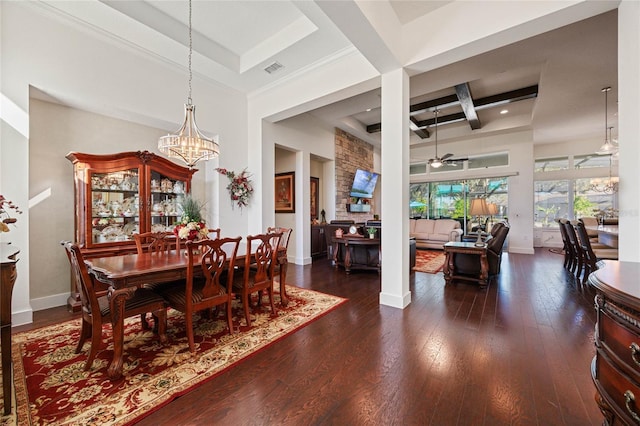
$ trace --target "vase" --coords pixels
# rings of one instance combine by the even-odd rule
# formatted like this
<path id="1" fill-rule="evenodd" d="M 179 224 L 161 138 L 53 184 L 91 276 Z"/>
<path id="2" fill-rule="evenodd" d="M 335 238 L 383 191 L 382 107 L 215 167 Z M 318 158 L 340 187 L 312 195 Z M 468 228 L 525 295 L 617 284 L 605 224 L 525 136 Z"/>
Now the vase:
<path id="1" fill-rule="evenodd" d="M 369 234 L 369 238 L 372 239 L 374 239 L 375 235 L 376 234 L 371 233 L 373 234 Z"/>

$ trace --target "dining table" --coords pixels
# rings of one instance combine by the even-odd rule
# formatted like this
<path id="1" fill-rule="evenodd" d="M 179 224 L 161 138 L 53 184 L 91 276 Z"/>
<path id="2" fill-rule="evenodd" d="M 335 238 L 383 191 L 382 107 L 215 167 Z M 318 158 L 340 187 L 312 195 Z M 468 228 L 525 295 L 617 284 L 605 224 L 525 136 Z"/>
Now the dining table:
<path id="1" fill-rule="evenodd" d="M 159 283 L 186 280 L 189 257 L 184 249 L 163 254 L 148 252 L 137 254 L 128 254 L 115 256 L 97 257 L 84 260 L 89 273 L 98 281 L 111 287 L 110 296 L 114 304 L 116 312 L 112 312 L 113 355 L 107 371 L 110 379 L 115 380 L 121 378 L 123 363 L 124 318 L 124 309 L 126 300 L 132 297 L 136 289 L 146 283 Z M 286 268 L 280 268 L 280 290 L 281 302 L 284 307 L 288 302 L 285 289 L 285 282 Z M 247 249 L 247 244 L 241 242 L 236 256 L 236 266 L 244 265 Z M 195 255 L 194 260 L 195 274 L 201 269 L 201 255 Z M 282 255 L 278 254 L 278 259 L 282 260 Z M 257 247 L 252 247 L 252 253 Z"/>
<path id="2" fill-rule="evenodd" d="M 618 240 L 619 230 L 618 225 L 599 225 L 597 226 L 590 226 L 584 227 L 589 230 L 597 231 L 598 235 L 598 242 L 606 245 L 613 248 L 618 248 Z"/>

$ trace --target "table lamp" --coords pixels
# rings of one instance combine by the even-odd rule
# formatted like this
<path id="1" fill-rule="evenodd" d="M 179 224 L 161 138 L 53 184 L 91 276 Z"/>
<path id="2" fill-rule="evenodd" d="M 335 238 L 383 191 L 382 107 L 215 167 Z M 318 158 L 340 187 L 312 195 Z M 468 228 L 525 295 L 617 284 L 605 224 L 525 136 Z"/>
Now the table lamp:
<path id="1" fill-rule="evenodd" d="M 483 198 L 476 198 L 472 199 L 469 213 L 472 216 L 476 216 L 478 223 L 482 223 L 481 222 L 480 216 L 486 216 L 490 214 L 490 211 L 485 199 Z M 477 239 L 474 246 L 482 246 L 485 244 L 482 240 L 482 230 L 480 227 L 477 232 Z"/>

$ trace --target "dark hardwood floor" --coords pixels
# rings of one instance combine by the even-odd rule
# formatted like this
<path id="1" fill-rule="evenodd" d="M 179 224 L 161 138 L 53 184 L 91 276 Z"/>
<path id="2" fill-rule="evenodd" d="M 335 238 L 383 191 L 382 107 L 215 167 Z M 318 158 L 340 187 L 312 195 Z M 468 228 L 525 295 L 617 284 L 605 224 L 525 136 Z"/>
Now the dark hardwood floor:
<path id="1" fill-rule="evenodd" d="M 354 272 L 348 276 L 340 269 L 335 271 L 325 259 L 306 266 L 289 265 L 288 283 L 348 298 L 348 303 L 155 412 L 138 423 L 142 425 L 299 425 L 322 424 L 357 425 L 601 425 L 602 418 L 594 400 L 594 388 L 590 375 L 590 363 L 595 351 L 593 341 L 595 318 L 593 291 L 580 285 L 562 266 L 563 257 L 546 249 L 536 249 L 536 255 L 504 254 L 501 275 L 482 291 L 472 284 L 459 283 L 445 286 L 442 274 L 411 274 L 412 303 L 403 310 L 378 305 L 380 282 L 376 272 Z M 61 308 L 34 313 L 34 324 L 14 329 L 19 331 L 66 319 L 72 316 Z"/>

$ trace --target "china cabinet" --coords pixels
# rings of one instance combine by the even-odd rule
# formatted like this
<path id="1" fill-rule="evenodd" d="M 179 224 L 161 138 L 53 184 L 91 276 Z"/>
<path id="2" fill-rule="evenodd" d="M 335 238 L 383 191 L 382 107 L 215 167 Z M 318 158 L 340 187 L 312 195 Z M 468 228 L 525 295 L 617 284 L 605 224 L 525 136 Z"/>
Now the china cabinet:
<path id="1" fill-rule="evenodd" d="M 139 151 L 104 155 L 71 152 L 65 157 L 73 163 L 75 191 L 75 238 L 86 257 L 113 255 L 135 251 L 134 233 L 151 232 L 171 231 L 182 214 L 180 205 L 185 193 L 190 191 L 192 177 L 196 170 L 183 167 L 147 151 Z"/>

